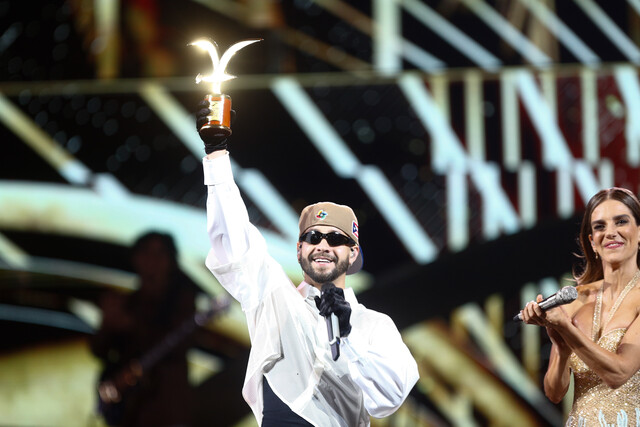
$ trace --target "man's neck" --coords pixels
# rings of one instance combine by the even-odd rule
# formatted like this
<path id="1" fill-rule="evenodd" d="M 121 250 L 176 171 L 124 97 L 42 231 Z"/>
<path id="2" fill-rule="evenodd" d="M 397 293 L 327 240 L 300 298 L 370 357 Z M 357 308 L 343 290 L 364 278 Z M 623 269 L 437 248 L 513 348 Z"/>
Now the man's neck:
<path id="1" fill-rule="evenodd" d="M 337 287 L 343 289 L 345 289 L 346 282 L 345 279 L 345 275 L 344 275 L 331 282 L 332 283 Z M 319 290 L 323 289 L 322 288 L 323 283 L 318 283 L 312 280 L 307 276 L 305 275 L 304 281 L 310 285 L 314 287 Z"/>

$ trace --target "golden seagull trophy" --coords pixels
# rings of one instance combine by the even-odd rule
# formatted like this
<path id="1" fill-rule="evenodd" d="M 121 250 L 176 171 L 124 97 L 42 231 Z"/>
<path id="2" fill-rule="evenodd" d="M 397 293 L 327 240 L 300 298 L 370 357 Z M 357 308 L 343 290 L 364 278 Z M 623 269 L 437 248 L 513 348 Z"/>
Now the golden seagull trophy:
<path id="1" fill-rule="evenodd" d="M 210 113 L 207 117 L 207 122 L 200 128 L 199 132 L 203 135 L 215 137 L 226 137 L 230 136 L 232 132 L 230 127 L 231 103 L 231 97 L 221 92 L 221 86 L 223 82 L 236 78 L 237 77 L 226 73 L 226 69 L 231 58 L 241 49 L 249 45 L 264 40 L 260 38 L 243 40 L 234 44 L 225 51 L 221 57 L 218 56 L 218 51 L 216 42 L 210 39 L 202 38 L 189 43 L 189 46 L 197 46 L 208 52 L 212 61 L 213 67 L 212 75 L 205 76 L 198 74 L 195 79 L 198 84 L 201 82 L 211 83 L 211 93 L 205 96 L 205 101 L 209 102 Z"/>

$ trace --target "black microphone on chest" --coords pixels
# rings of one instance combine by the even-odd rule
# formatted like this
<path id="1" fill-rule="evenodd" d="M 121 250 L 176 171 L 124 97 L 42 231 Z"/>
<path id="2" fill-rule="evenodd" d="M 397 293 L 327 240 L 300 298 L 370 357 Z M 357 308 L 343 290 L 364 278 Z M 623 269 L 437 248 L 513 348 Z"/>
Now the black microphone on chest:
<path id="1" fill-rule="evenodd" d="M 340 350 L 339 346 L 340 342 L 340 332 L 338 319 L 335 313 L 331 313 L 330 315 L 325 317 L 330 347 L 331 348 L 332 358 L 334 361 L 338 359 L 340 355 Z M 326 283 L 322 285 L 321 294 L 323 294 L 329 289 L 336 286 L 332 283 Z"/>

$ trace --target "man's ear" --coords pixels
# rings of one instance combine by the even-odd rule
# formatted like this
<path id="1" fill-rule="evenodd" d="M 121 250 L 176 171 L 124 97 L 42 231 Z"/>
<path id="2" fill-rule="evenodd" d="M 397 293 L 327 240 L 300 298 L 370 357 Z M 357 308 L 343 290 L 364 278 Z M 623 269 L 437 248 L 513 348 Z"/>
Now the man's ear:
<path id="1" fill-rule="evenodd" d="M 351 246 L 350 249 L 349 260 L 350 258 L 351 263 L 353 263 L 357 257 L 359 253 L 359 247 L 355 246 Z"/>

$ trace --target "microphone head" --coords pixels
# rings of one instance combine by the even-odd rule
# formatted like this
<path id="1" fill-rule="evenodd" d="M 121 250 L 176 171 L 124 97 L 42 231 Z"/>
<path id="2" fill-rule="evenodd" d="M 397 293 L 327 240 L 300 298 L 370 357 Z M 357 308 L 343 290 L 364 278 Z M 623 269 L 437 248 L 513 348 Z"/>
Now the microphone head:
<path id="1" fill-rule="evenodd" d="M 557 292 L 557 297 L 559 301 L 562 304 L 570 303 L 576 299 L 578 295 L 577 290 L 575 287 L 571 286 L 565 286 Z"/>

